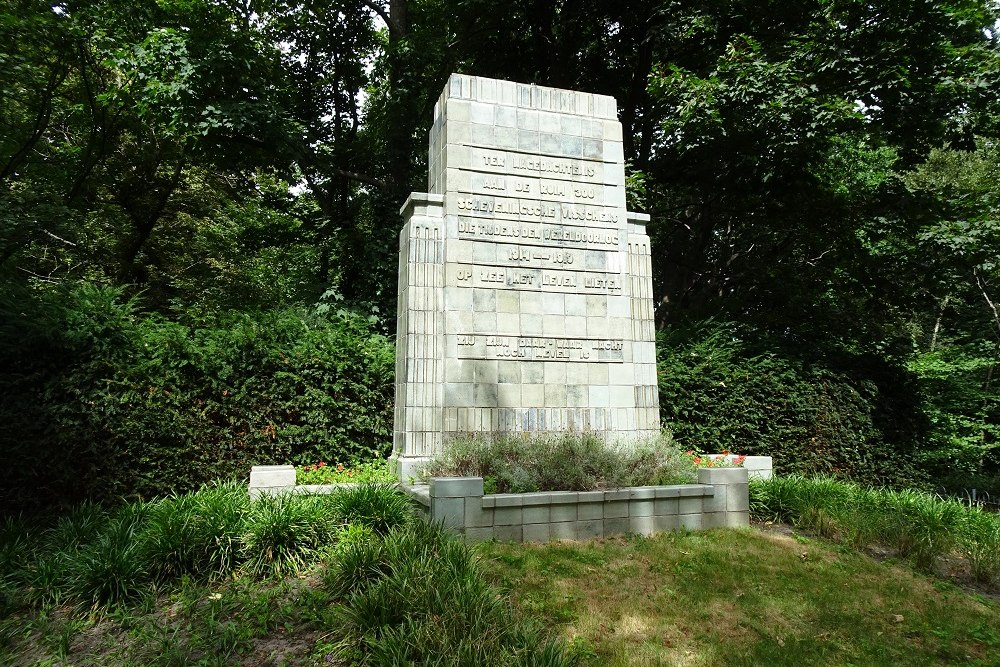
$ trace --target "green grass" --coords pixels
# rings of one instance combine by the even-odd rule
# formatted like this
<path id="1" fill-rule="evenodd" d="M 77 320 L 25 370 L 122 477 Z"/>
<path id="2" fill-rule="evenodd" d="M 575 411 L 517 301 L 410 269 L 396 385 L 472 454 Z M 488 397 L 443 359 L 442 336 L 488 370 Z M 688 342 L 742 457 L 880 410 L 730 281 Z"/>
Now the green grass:
<path id="1" fill-rule="evenodd" d="M 497 584 L 509 591 L 522 611 L 543 619 L 591 665 L 936 665 L 940 664 L 997 665 L 1000 652 L 1000 605 L 904 567 L 881 562 L 819 538 L 755 531 L 716 530 L 699 533 L 672 533 L 650 538 L 623 538 L 583 544 L 567 543 L 540 546 L 489 544 L 478 546 L 486 570 Z"/>
<path id="2" fill-rule="evenodd" d="M 920 570 L 935 571 L 947 559 L 956 557 L 964 558 L 971 576 L 982 584 L 996 583 L 1000 574 L 1000 516 L 969 508 L 957 501 L 913 490 L 891 490 L 865 487 L 827 477 L 809 478 L 798 476 L 785 476 L 751 483 L 751 513 L 759 520 L 786 521 L 827 538 L 842 540 L 856 548 L 892 549 L 898 556 L 911 560 Z"/>
<path id="3" fill-rule="evenodd" d="M 11 519 L 0 525 L 0 664 L 49 666 L 59 664 L 120 666 L 422 664 L 459 665 L 570 665 L 563 646 L 527 622 L 484 580 L 468 547 L 436 526 L 414 520 L 408 499 L 390 484 L 361 484 L 319 496 L 285 495 L 249 502 L 246 487 L 224 484 L 148 503 L 133 503 L 111 511 L 89 504 L 35 532 L 31 522 Z"/>

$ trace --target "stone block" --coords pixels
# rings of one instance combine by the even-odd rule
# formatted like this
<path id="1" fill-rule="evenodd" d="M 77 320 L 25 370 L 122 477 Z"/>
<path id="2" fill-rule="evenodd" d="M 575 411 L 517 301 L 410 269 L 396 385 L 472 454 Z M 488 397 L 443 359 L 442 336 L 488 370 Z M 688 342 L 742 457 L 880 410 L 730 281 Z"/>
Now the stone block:
<path id="1" fill-rule="evenodd" d="M 729 488 L 726 484 L 715 487 L 713 495 L 704 497 L 703 504 L 703 511 L 707 513 L 718 512 L 725 512 L 727 509 L 727 501 Z"/>
<path id="2" fill-rule="evenodd" d="M 675 497 L 673 498 L 656 498 L 654 501 L 654 515 L 660 516 L 671 515 L 675 515 L 679 513 L 679 498 Z"/>
<path id="3" fill-rule="evenodd" d="M 494 527 L 514 525 L 519 525 L 523 523 L 523 507 L 498 507 L 494 509 L 493 523 Z"/>
<path id="4" fill-rule="evenodd" d="M 441 521 L 446 528 L 465 528 L 465 498 L 451 498 L 445 497 L 441 498 L 431 497 L 431 515 L 434 521 Z"/>
<path id="5" fill-rule="evenodd" d="M 604 503 L 604 519 L 612 518 L 627 517 L 629 516 L 629 501 L 609 501 Z"/>
<path id="6" fill-rule="evenodd" d="M 566 503 L 564 504 L 554 504 L 550 506 L 550 521 L 554 523 L 559 522 L 575 522 L 578 518 L 577 503 Z"/>
<path id="7" fill-rule="evenodd" d="M 577 540 L 586 540 L 599 538 L 604 536 L 603 527 L 603 519 L 596 519 L 592 520 L 583 520 L 576 523 Z"/>
<path id="8" fill-rule="evenodd" d="M 604 517 L 604 502 L 585 502 L 581 501 L 577 506 L 578 519 L 582 521 L 585 520 L 602 520 Z"/>
<path id="9" fill-rule="evenodd" d="M 498 525 L 493 528 L 493 538 L 499 542 L 512 542 L 519 543 L 523 541 L 522 525 L 518 524 L 516 525 Z"/>
<path id="10" fill-rule="evenodd" d="M 629 521 L 628 517 L 623 517 L 621 518 L 605 518 L 603 521 L 603 535 L 607 537 L 615 535 L 621 535 L 626 534 L 629 530 Z"/>
<path id="11" fill-rule="evenodd" d="M 698 471 L 698 480 L 700 484 L 709 484 L 714 485 L 727 484 L 747 484 L 748 472 L 745 468 L 700 468 Z"/>
<path id="12" fill-rule="evenodd" d="M 522 522 L 525 524 L 538 524 L 543 523 L 547 524 L 550 520 L 550 505 L 542 505 L 524 506 L 522 510 Z"/>
<path id="13" fill-rule="evenodd" d="M 725 509 L 731 512 L 747 512 L 749 509 L 749 489 L 747 484 L 735 484 L 727 487 L 727 503 Z"/>
<path id="14" fill-rule="evenodd" d="M 679 502 L 678 511 L 680 515 L 701 514 L 703 510 L 703 497 L 680 497 Z"/>
<path id="15" fill-rule="evenodd" d="M 524 523 L 522 529 L 522 538 L 523 542 L 542 543 L 548 542 L 550 538 L 550 523 Z"/>
<path id="16" fill-rule="evenodd" d="M 578 522 L 574 520 L 568 521 L 555 521 L 549 524 L 550 529 L 549 540 L 579 540 L 577 528 Z"/>
<path id="17" fill-rule="evenodd" d="M 653 515 L 648 516 L 630 516 L 628 532 L 631 533 L 647 536 L 653 535 L 657 531 Z"/>
<path id="18" fill-rule="evenodd" d="M 493 525 L 493 516 L 494 512 L 492 508 L 484 509 L 482 499 L 478 497 L 467 497 L 465 500 L 465 514 L 464 525 L 467 527 L 485 527 Z"/>
<path id="19" fill-rule="evenodd" d="M 653 524 L 657 532 L 663 532 L 677 530 L 679 526 L 679 515 L 675 514 L 670 515 L 658 515 L 653 517 Z"/>
<path id="20" fill-rule="evenodd" d="M 631 500 L 628 504 L 630 517 L 646 517 L 654 515 L 655 511 L 655 500 L 651 498 L 647 500 Z"/>
<path id="21" fill-rule="evenodd" d="M 467 543 L 477 543 L 489 541 L 494 539 L 494 529 L 491 527 L 467 527 L 465 531 L 465 539 Z"/>
<path id="22" fill-rule="evenodd" d="M 690 530 L 701 530 L 703 527 L 703 514 L 699 512 L 694 514 L 682 514 L 678 515 L 679 527 Z"/>
<path id="23" fill-rule="evenodd" d="M 451 498 L 483 495 L 483 479 L 479 477 L 434 477 L 429 480 L 429 495 L 433 498 Z"/>

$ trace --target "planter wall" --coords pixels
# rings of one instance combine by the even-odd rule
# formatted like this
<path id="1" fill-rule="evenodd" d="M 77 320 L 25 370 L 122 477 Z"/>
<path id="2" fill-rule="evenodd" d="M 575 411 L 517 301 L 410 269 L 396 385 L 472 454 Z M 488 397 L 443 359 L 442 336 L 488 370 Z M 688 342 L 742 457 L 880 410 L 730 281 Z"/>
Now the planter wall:
<path id="1" fill-rule="evenodd" d="M 564 539 L 581 540 L 632 533 L 646 535 L 677 529 L 705 529 L 717 527 L 745 527 L 749 525 L 749 476 L 771 476 L 770 457 L 756 457 L 753 468 L 702 468 L 698 470 L 698 484 L 636 487 L 584 492 L 555 492 L 484 495 L 482 477 L 453 477 L 431 478 L 429 484 L 401 485 L 425 519 L 439 521 L 471 542 L 490 540 L 522 542 L 545 542 Z M 291 466 L 257 466 L 251 471 L 249 492 L 252 498 L 265 494 L 290 493 L 330 493 L 342 485 L 295 485 L 295 469 Z"/>
<path id="2" fill-rule="evenodd" d="M 427 520 L 440 521 L 447 527 L 463 535 L 470 542 L 489 540 L 521 542 L 545 542 L 564 539 L 581 540 L 631 533 L 646 535 L 677 529 L 704 529 L 716 527 L 745 527 L 749 525 L 748 471 L 742 468 L 699 469 L 699 484 L 638 487 L 586 492 L 557 492 L 483 495 L 483 478 L 432 478 L 429 484 L 403 488 L 419 506 Z"/>

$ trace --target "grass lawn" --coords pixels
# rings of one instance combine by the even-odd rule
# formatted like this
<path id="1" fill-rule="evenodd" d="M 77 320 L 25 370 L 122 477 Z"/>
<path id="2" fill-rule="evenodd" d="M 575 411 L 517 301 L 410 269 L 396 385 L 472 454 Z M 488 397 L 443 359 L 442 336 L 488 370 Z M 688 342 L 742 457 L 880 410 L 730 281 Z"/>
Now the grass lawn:
<path id="1" fill-rule="evenodd" d="M 753 529 L 664 534 L 653 538 L 632 537 L 595 542 L 536 545 L 483 544 L 477 547 L 489 576 L 511 594 L 517 606 L 550 625 L 582 653 L 589 665 L 1000 665 L 1000 603 L 898 565 L 879 561 L 850 549 L 817 539 Z"/>

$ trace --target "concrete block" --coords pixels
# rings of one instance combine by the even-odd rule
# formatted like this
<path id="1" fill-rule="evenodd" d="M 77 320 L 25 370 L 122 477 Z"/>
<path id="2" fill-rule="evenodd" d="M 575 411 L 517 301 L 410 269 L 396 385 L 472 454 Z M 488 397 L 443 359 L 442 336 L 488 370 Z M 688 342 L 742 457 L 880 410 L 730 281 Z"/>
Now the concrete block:
<path id="1" fill-rule="evenodd" d="M 679 526 L 679 515 L 675 514 L 670 515 L 658 515 L 653 517 L 653 524 L 657 532 L 663 532 L 677 530 Z"/>
<path id="2" fill-rule="evenodd" d="M 643 487 L 631 487 L 629 490 L 629 498 L 632 500 L 639 500 L 652 499 L 656 497 L 655 494 L 657 487 L 653 486 L 645 486 Z"/>
<path id="3" fill-rule="evenodd" d="M 519 543 L 523 541 L 523 533 L 521 524 L 515 525 L 498 525 L 493 528 L 494 535 L 494 539 L 499 542 L 512 542 Z"/>
<path id="4" fill-rule="evenodd" d="M 554 504 L 550 506 L 550 521 L 554 523 L 559 522 L 575 522 L 578 518 L 577 504 Z"/>
<path id="5" fill-rule="evenodd" d="M 522 528 L 522 538 L 523 542 L 542 543 L 548 542 L 550 538 L 550 523 L 525 523 Z"/>
<path id="6" fill-rule="evenodd" d="M 728 492 L 730 488 L 726 484 L 715 487 L 713 495 L 704 497 L 703 504 L 703 511 L 707 513 L 718 512 L 725 512 L 727 508 L 727 504 Z"/>
<path id="7" fill-rule="evenodd" d="M 744 484 L 735 484 L 727 487 L 727 499 L 726 510 L 732 512 L 745 512 L 749 510 L 749 492 L 748 485 Z"/>
<path id="8" fill-rule="evenodd" d="M 549 524 L 550 530 L 550 540 L 574 540 L 578 539 L 577 527 L 578 521 L 560 521 L 558 522 L 553 522 Z"/>
<path id="9" fill-rule="evenodd" d="M 630 517 L 645 517 L 654 515 L 655 511 L 655 499 L 649 499 L 647 500 L 631 500 L 628 504 Z"/>
<path id="10" fill-rule="evenodd" d="M 604 506 L 603 502 L 580 502 L 577 506 L 577 518 L 582 521 L 589 520 L 602 520 L 604 517 Z"/>
<path id="11" fill-rule="evenodd" d="M 577 539 L 581 540 L 596 539 L 604 536 L 602 519 L 579 521 L 576 524 Z"/>
<path id="12" fill-rule="evenodd" d="M 494 529 L 491 527 L 468 527 L 465 531 L 465 541 L 468 543 L 477 543 L 489 541 L 494 539 Z"/>
<path id="13" fill-rule="evenodd" d="M 605 496 L 605 501 L 617 501 L 628 500 L 631 496 L 631 490 L 627 488 L 625 489 L 611 489 L 604 492 Z"/>
<path id="14" fill-rule="evenodd" d="M 624 501 L 606 502 L 604 504 L 604 519 L 612 518 L 625 517 L 629 516 L 629 502 L 625 499 Z"/>
<path id="15" fill-rule="evenodd" d="M 550 520 L 550 505 L 540 505 L 526 506 L 522 508 L 522 521 L 525 525 L 530 524 L 539 524 L 543 523 L 547 524 Z"/>
<path id="16" fill-rule="evenodd" d="M 736 468 L 698 468 L 698 480 L 700 484 L 710 484 L 714 485 L 725 484 L 747 484 L 748 472 L 745 468 L 740 467 Z"/>
<path id="17" fill-rule="evenodd" d="M 432 497 L 431 504 L 431 515 L 434 521 L 442 521 L 445 527 L 450 528 L 465 528 L 465 498 L 436 498 Z"/>
<path id="18" fill-rule="evenodd" d="M 629 520 L 626 516 L 621 518 L 605 518 L 603 521 L 603 533 L 605 537 L 616 535 L 623 535 L 629 531 Z"/>
<path id="19" fill-rule="evenodd" d="M 654 500 L 654 515 L 660 516 L 671 515 L 679 514 L 679 498 L 658 498 Z"/>
<path id="20" fill-rule="evenodd" d="M 653 535 L 657 530 L 655 525 L 654 516 L 630 516 L 628 532 L 631 533 L 647 536 Z"/>
<path id="21" fill-rule="evenodd" d="M 681 497 L 679 500 L 679 506 L 678 511 L 680 515 L 701 514 L 703 510 L 703 497 Z"/>
<path id="22" fill-rule="evenodd" d="M 252 466 L 249 485 L 251 489 L 264 487 L 268 488 L 285 487 L 291 487 L 295 486 L 296 479 L 294 466 L 290 465 L 275 465 L 271 466 Z"/>
<path id="23" fill-rule="evenodd" d="M 429 480 L 429 493 L 432 498 L 451 498 L 483 495 L 483 479 L 479 477 L 434 477 Z"/>
<path id="24" fill-rule="evenodd" d="M 678 515 L 679 527 L 691 530 L 701 530 L 703 527 L 703 513 L 697 513 L 695 514 L 682 514 Z"/>
<path id="25" fill-rule="evenodd" d="M 482 501 L 479 497 L 467 497 L 465 500 L 465 516 L 464 525 L 467 527 L 485 527 L 493 525 L 493 516 L 494 512 L 492 508 L 483 510 Z"/>
<path id="26" fill-rule="evenodd" d="M 674 486 L 656 487 L 655 496 L 657 498 L 676 498 L 680 496 L 680 488 L 676 485 Z"/>
<path id="27" fill-rule="evenodd" d="M 523 508 L 519 507 L 495 507 L 493 521 L 494 527 L 514 525 L 519 525 L 523 523 Z"/>
<path id="28" fill-rule="evenodd" d="M 522 494 L 494 494 L 492 497 L 494 506 L 498 508 L 505 507 L 521 507 L 523 504 L 523 499 Z"/>

